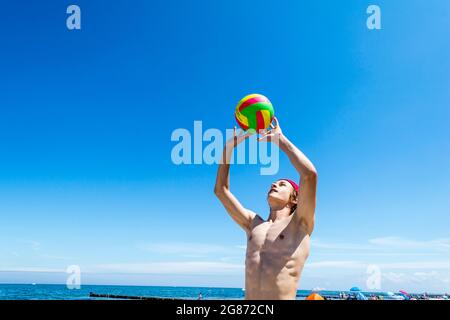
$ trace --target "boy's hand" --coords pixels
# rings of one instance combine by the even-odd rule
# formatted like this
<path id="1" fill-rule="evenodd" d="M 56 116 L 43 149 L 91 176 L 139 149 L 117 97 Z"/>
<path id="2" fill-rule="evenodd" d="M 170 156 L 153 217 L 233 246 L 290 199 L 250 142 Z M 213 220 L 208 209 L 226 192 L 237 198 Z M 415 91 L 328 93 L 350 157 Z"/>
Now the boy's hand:
<path id="1" fill-rule="evenodd" d="M 234 148 L 246 139 L 255 133 L 256 132 L 249 131 L 245 131 L 245 132 L 241 129 L 238 136 L 236 133 L 236 127 L 234 127 L 233 136 L 233 137 L 226 142 L 226 147 L 229 151 L 230 150 Z"/>
<path id="2" fill-rule="evenodd" d="M 270 124 L 270 128 L 269 128 L 261 133 L 260 132 L 261 136 L 258 140 L 260 142 L 264 141 L 269 142 L 275 142 L 277 145 L 282 134 L 282 131 L 278 121 L 276 117 L 274 117 L 273 122 L 274 120 L 274 124 L 272 123 Z"/>

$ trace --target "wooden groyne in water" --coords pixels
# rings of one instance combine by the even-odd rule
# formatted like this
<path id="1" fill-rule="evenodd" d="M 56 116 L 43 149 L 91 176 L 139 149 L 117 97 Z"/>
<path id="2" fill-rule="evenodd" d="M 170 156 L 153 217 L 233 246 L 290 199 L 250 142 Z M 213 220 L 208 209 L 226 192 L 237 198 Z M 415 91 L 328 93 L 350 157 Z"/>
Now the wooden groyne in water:
<path id="1" fill-rule="evenodd" d="M 135 296 L 122 295 L 106 294 L 99 294 L 91 292 L 90 291 L 89 297 L 94 298 L 103 298 L 112 299 L 133 300 L 158 300 L 156 301 L 167 300 L 174 301 L 178 300 L 182 300 L 184 299 L 169 298 L 155 297 Z"/>

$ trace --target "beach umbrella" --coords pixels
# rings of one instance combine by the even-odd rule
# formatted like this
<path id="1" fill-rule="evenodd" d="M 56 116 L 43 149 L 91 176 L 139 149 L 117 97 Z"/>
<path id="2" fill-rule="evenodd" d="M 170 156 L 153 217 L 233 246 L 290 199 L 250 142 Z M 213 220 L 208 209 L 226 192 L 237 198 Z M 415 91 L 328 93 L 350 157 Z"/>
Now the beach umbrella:
<path id="1" fill-rule="evenodd" d="M 410 294 L 404 290 L 399 290 L 399 292 L 406 300 L 410 300 L 411 298 Z"/>
<path id="2" fill-rule="evenodd" d="M 313 293 L 309 295 L 306 299 L 307 300 L 326 300 L 323 297 L 316 293 Z"/>
<path id="3" fill-rule="evenodd" d="M 357 287 L 353 287 L 349 290 L 352 292 L 362 291 L 361 290 L 361 289 Z"/>

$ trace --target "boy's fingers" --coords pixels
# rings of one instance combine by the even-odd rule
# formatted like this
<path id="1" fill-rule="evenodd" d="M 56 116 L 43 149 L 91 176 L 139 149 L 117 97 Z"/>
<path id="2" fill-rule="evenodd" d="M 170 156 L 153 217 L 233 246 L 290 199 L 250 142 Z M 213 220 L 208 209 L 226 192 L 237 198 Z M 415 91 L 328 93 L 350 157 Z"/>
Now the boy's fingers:
<path id="1" fill-rule="evenodd" d="M 279 123 L 278 124 L 278 120 L 275 116 L 273 119 L 275 124 L 275 127 L 278 127 Z"/>

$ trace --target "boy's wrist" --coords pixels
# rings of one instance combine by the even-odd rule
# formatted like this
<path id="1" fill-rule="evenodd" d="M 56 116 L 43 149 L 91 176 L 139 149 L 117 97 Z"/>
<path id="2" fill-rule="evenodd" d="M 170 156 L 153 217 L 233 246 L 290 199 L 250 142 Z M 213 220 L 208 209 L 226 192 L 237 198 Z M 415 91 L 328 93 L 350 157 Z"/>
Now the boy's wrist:
<path id="1" fill-rule="evenodd" d="M 279 146 L 285 145 L 286 144 L 288 140 L 287 139 L 284 135 L 283 133 L 280 133 L 275 140 L 276 144 Z"/>

